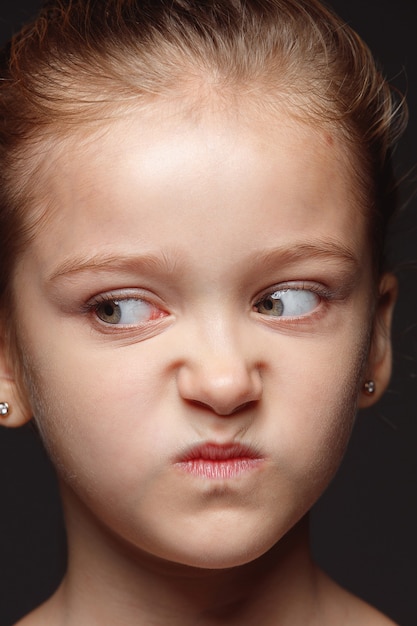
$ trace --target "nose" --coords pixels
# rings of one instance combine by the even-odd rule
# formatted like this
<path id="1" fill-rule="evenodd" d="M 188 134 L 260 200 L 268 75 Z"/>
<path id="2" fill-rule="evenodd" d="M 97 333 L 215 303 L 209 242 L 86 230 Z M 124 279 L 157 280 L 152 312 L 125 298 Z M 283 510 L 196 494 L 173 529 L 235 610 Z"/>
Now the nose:
<path id="1" fill-rule="evenodd" d="M 262 383 L 261 366 L 250 354 L 250 348 L 225 332 L 223 335 L 204 338 L 200 333 L 198 340 L 189 343 L 188 355 L 181 365 L 177 375 L 177 384 L 180 395 L 184 400 L 206 408 L 221 416 L 232 415 L 247 406 L 260 400 L 262 393 Z"/>

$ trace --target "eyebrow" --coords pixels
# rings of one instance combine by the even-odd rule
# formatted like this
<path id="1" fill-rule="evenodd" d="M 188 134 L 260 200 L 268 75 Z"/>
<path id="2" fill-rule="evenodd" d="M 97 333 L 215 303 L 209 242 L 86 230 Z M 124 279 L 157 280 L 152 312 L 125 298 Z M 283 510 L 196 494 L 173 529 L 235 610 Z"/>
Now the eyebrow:
<path id="1" fill-rule="evenodd" d="M 104 271 L 115 271 L 136 272 L 140 269 L 146 269 L 152 271 L 162 271 L 167 274 L 173 274 L 178 265 L 179 259 L 178 255 L 168 256 L 163 252 L 158 255 L 150 254 L 136 255 L 108 254 L 99 254 L 88 256 L 69 258 L 62 262 L 47 278 L 47 282 L 52 282 L 61 277 L 70 277 L 76 273 Z"/>
<path id="2" fill-rule="evenodd" d="M 351 270 L 359 269 L 360 265 L 359 260 L 349 248 L 338 242 L 327 240 L 320 240 L 312 242 L 300 242 L 294 241 L 290 247 L 286 246 L 263 251 L 259 254 L 253 255 L 252 261 L 267 267 L 276 265 L 277 261 L 287 265 L 301 261 L 314 260 L 331 261 L 349 266 Z"/>
<path id="3" fill-rule="evenodd" d="M 143 269 L 155 272 L 162 272 L 168 275 L 173 274 L 181 261 L 181 255 L 177 253 L 170 255 L 163 251 L 159 254 L 130 255 L 126 256 L 114 254 L 101 254 L 65 259 L 48 277 L 46 282 L 52 282 L 62 277 L 69 277 L 78 273 L 104 271 L 119 271 L 136 272 Z M 248 266 L 269 267 L 274 267 L 278 264 L 287 265 L 307 260 L 318 259 L 346 264 L 353 270 L 359 269 L 359 261 L 351 250 L 338 242 L 328 241 L 319 241 L 310 243 L 294 241 L 290 246 L 280 246 L 255 253 L 248 258 Z"/>

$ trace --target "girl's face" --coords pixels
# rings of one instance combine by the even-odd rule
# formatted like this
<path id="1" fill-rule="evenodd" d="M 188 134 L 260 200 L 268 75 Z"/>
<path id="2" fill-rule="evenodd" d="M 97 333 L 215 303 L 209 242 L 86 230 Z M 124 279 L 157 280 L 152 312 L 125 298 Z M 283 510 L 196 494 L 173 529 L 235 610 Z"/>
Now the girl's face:
<path id="1" fill-rule="evenodd" d="M 51 163 L 40 185 L 50 198 L 49 218 L 19 261 L 14 281 L 18 335 L 23 352 L 28 394 L 39 428 L 62 480 L 64 495 L 93 528 L 103 527 L 138 550 L 178 563 L 211 568 L 229 567 L 248 562 L 268 550 L 302 517 L 327 485 L 341 459 L 352 426 L 366 361 L 373 303 L 370 257 L 364 218 L 357 207 L 352 184 L 336 138 L 293 121 L 283 113 L 272 120 L 248 122 L 249 114 L 208 112 L 198 118 L 161 105 L 151 111 L 125 115 L 98 136 L 75 140 L 65 150 L 47 155 Z"/>

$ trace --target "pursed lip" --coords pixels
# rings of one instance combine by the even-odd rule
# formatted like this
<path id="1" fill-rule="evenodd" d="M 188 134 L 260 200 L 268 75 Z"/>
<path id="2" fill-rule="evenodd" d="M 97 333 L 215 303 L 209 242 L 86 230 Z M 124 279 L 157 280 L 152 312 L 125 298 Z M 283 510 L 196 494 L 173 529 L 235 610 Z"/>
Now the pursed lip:
<path id="1" fill-rule="evenodd" d="M 237 443 L 218 444 L 212 442 L 209 442 L 189 447 L 175 460 L 175 465 L 184 471 L 195 476 L 213 479 L 219 479 L 232 478 L 255 469 L 265 460 L 262 454 L 254 447 Z"/>

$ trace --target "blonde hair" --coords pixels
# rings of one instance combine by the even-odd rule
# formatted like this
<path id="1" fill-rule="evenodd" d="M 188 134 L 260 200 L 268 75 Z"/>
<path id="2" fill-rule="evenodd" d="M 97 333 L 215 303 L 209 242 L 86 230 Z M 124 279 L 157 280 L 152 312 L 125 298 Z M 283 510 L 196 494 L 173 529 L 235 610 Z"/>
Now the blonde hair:
<path id="1" fill-rule="evenodd" d="M 394 208 L 394 189 L 390 151 L 405 124 L 405 106 L 391 89 L 377 67 L 369 50 L 354 31 L 317 0 L 52 0 L 46 2 L 37 19 L 15 36 L 3 52 L 0 91 L 0 297 L 9 284 L 16 256 L 34 232 L 28 216 L 37 193 L 34 175 L 41 159 L 35 160 L 36 147 L 47 136 L 71 135 L 75 128 L 111 116 L 117 109 L 191 90 L 192 84 L 206 85 L 220 93 L 266 94 L 270 102 L 284 100 L 294 114 L 304 120 L 331 126 L 341 132 L 349 149 L 362 206 L 368 210 L 376 273 L 380 272 L 385 226 Z"/>

